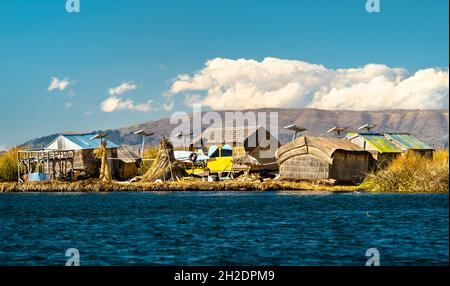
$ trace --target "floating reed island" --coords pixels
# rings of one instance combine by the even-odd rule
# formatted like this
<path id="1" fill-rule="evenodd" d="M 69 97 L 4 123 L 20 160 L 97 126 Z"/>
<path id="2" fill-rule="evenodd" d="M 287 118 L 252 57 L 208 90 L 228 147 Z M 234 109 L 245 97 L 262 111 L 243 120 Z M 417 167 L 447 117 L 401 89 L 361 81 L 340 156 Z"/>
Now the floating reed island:
<path id="1" fill-rule="evenodd" d="M 346 128 L 334 128 L 329 131 L 337 131 L 337 138 L 297 135 L 307 129 L 291 125 L 286 127 L 296 132 L 292 142 L 282 146 L 269 132 L 262 128 L 244 128 L 239 138 L 237 130 L 218 130 L 217 134 L 225 134 L 225 141 L 214 137 L 214 142 L 203 136 L 195 140 L 201 143 L 199 147 L 185 146 L 184 150 L 175 150 L 170 139 L 162 138 L 158 147 L 144 150 L 145 136 L 141 151 L 135 152 L 124 146 L 119 146 L 106 139 L 107 133 L 89 134 L 66 134 L 58 137 L 41 150 L 20 150 L 16 148 L 0 156 L 0 192 L 133 192 L 152 191 L 156 192 L 181 191 L 304 191 L 352 192 L 356 191 L 377 192 L 428 193 L 448 193 L 449 158 L 447 150 L 435 150 L 411 135 L 400 133 L 376 133 L 371 131 L 374 125 L 363 126 L 364 132 L 350 133 L 345 137 L 340 135 Z M 263 152 L 270 155 L 268 159 L 257 156 Z M 256 141 L 256 147 L 248 142 Z"/>
<path id="2" fill-rule="evenodd" d="M 317 191 L 340 192 L 351 192 L 360 189 L 356 186 L 339 186 L 316 183 L 298 182 L 288 182 L 273 180 L 263 182 L 237 181 L 232 180 L 216 182 L 198 181 L 180 181 L 160 183 L 150 182 L 136 182 L 132 183 L 122 182 L 117 182 L 105 183 L 98 180 L 88 180 L 71 183 L 57 182 L 10 183 L 0 183 L 0 192 L 6 193 L 29 192 L 158 192 L 181 191 L 252 191 L 256 192 L 271 191 Z"/>

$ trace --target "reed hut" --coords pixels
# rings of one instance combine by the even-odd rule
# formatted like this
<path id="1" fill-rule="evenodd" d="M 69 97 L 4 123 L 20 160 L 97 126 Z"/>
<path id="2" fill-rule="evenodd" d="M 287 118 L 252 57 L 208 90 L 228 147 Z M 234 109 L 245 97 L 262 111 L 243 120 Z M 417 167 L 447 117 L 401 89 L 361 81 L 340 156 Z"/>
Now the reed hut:
<path id="1" fill-rule="evenodd" d="M 370 169 L 373 163 L 371 154 L 358 146 L 346 140 L 330 138 L 310 136 L 304 135 L 285 145 L 279 148 L 276 153 L 276 158 L 279 165 L 279 169 L 280 179 L 297 180 L 331 180 L 337 182 L 357 184 L 362 181 L 365 175 Z"/>

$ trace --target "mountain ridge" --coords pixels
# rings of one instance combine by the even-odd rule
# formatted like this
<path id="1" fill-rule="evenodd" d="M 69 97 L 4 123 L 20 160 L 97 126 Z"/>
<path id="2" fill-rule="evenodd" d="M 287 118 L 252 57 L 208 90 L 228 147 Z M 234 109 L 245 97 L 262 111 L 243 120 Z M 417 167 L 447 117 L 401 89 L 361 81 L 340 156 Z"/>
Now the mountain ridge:
<path id="1" fill-rule="evenodd" d="M 433 110 L 402 110 L 364 111 L 338 110 L 325 110 L 310 108 L 291 109 L 275 108 L 265 108 L 261 109 L 255 109 L 234 111 L 230 110 L 218 111 L 224 123 L 225 112 L 241 112 L 244 114 L 248 112 L 278 112 L 279 139 L 283 144 L 289 141 L 292 135 L 289 131 L 281 127 L 291 124 L 299 125 L 308 128 L 307 134 L 321 136 L 333 136 L 325 132 L 334 126 L 348 126 L 350 130 L 355 130 L 360 126 L 367 123 L 373 123 L 378 124 L 376 131 L 383 132 L 387 131 L 392 132 L 407 132 L 416 136 L 420 139 L 436 148 L 448 148 L 449 144 L 449 109 Z M 138 124 L 114 129 L 102 130 L 109 133 L 110 140 L 118 144 L 129 145 L 133 146 L 141 144 L 142 137 L 133 134 L 135 130 L 146 129 L 160 135 L 148 138 L 147 142 L 150 144 L 156 144 L 161 136 L 169 136 L 171 132 L 177 125 L 170 125 L 170 117 L 166 117 L 157 120 L 153 120 Z M 21 145 L 32 149 L 42 148 L 60 134 L 52 134 L 50 135 L 33 139 L 26 142 Z M 192 118 L 192 112 L 188 115 Z M 204 129 L 209 125 L 203 125 Z"/>

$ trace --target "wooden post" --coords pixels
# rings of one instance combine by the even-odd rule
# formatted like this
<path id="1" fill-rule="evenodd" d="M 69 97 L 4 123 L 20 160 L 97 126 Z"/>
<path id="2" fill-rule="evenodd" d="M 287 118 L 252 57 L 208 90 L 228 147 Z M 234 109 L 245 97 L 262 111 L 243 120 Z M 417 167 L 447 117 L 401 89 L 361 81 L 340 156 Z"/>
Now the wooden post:
<path id="1" fill-rule="evenodd" d="M 20 184 L 21 180 L 20 167 L 20 152 L 19 150 L 17 154 L 18 164 L 17 168 L 18 174 L 18 181 Z"/>

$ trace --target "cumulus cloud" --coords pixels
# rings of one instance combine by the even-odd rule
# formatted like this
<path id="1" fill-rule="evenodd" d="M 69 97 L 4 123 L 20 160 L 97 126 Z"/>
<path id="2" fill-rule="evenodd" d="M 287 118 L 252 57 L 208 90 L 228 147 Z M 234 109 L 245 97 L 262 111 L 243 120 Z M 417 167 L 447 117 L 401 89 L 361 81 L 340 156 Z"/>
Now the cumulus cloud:
<path id="1" fill-rule="evenodd" d="M 200 104 L 201 103 L 201 99 L 200 95 L 196 94 L 187 94 L 186 93 L 184 102 L 187 106 L 191 107 L 196 104 Z"/>
<path id="2" fill-rule="evenodd" d="M 341 69 L 330 69 L 323 66 L 300 61 L 271 58 L 267 58 L 261 61 L 242 59 L 235 60 L 230 59 L 217 58 L 206 62 L 203 69 L 192 75 L 180 75 L 173 81 L 169 95 L 185 94 L 185 104 L 190 105 L 194 102 L 199 102 L 216 110 L 225 109 L 245 109 L 269 107 L 287 108 L 292 107 L 311 107 L 325 109 L 378 110 L 399 108 L 408 109 L 431 109 L 448 108 L 449 92 L 449 70 L 436 68 L 425 69 L 412 73 L 403 68 L 394 68 L 380 64 L 369 64 L 362 67 Z M 190 95 L 193 91 L 197 95 Z"/>
<path id="3" fill-rule="evenodd" d="M 135 90 L 137 87 L 137 85 L 131 82 L 125 82 L 120 85 L 116 87 L 112 88 L 109 89 L 109 94 L 112 96 L 116 95 L 120 95 L 128 91 Z"/>
<path id="4" fill-rule="evenodd" d="M 151 110 L 154 110 L 153 106 L 153 102 L 154 101 L 150 100 L 144 103 L 136 104 L 135 104 L 133 100 L 129 99 L 122 99 L 116 96 L 111 96 L 101 103 L 101 110 L 104 112 L 111 112 L 123 110 L 127 110 L 141 112 L 147 112 Z"/>
<path id="5" fill-rule="evenodd" d="M 174 106 L 174 102 L 173 100 L 167 103 L 163 104 L 163 108 L 165 111 L 169 111 L 173 110 Z"/>
<path id="6" fill-rule="evenodd" d="M 69 85 L 70 83 L 68 79 L 62 79 L 64 80 L 59 79 L 56 77 L 52 77 L 50 84 L 48 87 L 48 91 L 53 91 L 51 90 L 59 89 L 60 91 L 64 91 Z"/>
<path id="7" fill-rule="evenodd" d="M 156 110 L 153 100 L 149 100 L 146 102 L 137 104 L 131 99 L 124 99 L 119 96 L 129 91 L 137 89 L 137 85 L 131 82 L 123 82 L 122 84 L 114 88 L 110 88 L 108 92 L 109 94 L 108 98 L 102 102 L 100 107 L 103 112 L 112 112 L 116 111 L 125 110 L 141 112 L 147 112 L 152 110 Z"/>

